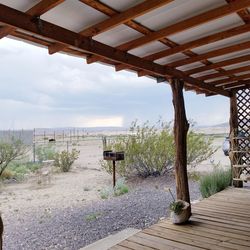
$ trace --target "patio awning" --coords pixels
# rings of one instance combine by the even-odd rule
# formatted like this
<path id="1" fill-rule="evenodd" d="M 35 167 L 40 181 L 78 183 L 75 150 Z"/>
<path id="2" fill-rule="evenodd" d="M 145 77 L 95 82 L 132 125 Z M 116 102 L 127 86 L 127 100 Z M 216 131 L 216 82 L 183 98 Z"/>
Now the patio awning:
<path id="1" fill-rule="evenodd" d="M 159 82 L 167 81 L 173 77 L 184 81 L 185 89 L 208 95 L 220 94 L 229 97 L 231 91 L 250 87 L 250 0 L 205 0 L 201 1 L 193 0 L 149 0 L 145 1 L 137 0 L 104 0 L 100 1 L 94 0 L 31 0 L 0 0 L 0 38 L 7 36 L 23 40 L 40 46 L 47 47 L 50 54 L 61 52 L 71 55 L 86 58 L 87 63 L 99 62 L 114 66 L 116 70 L 128 70 L 136 72 L 140 76 L 148 76 L 154 78 Z"/>

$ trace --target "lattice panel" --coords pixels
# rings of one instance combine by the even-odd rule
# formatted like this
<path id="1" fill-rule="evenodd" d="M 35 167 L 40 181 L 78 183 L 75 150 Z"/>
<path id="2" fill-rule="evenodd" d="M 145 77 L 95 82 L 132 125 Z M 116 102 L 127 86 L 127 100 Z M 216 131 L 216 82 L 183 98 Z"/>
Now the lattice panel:
<path id="1" fill-rule="evenodd" d="M 243 168 L 242 167 L 240 172 L 246 173 L 246 174 L 250 175 L 250 88 L 246 89 L 237 91 L 237 97 L 238 119 L 238 126 L 237 147 L 239 152 L 237 154 L 239 159 L 237 159 L 239 165 L 243 165 L 247 166 Z"/>

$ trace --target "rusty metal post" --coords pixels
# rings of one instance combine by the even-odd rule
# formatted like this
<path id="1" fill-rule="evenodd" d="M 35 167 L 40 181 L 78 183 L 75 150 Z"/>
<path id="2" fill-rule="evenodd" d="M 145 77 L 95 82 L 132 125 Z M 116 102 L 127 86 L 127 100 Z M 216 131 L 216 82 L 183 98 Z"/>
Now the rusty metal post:
<path id="1" fill-rule="evenodd" d="M 113 188 L 115 188 L 116 182 L 116 169 L 115 160 L 113 160 Z"/>
<path id="2" fill-rule="evenodd" d="M 114 162 L 124 160 L 124 153 L 123 151 L 119 152 L 114 152 L 111 150 L 106 150 L 104 151 L 103 152 L 103 156 L 104 160 L 112 161 L 113 171 L 112 170 L 113 180 L 113 188 L 115 188 L 116 184 L 116 163 Z"/>

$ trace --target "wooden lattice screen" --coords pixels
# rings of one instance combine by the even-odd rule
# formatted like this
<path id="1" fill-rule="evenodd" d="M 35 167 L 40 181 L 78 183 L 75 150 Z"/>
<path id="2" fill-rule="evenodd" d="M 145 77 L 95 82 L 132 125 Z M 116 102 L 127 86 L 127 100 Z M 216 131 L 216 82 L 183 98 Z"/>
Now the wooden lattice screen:
<path id="1" fill-rule="evenodd" d="M 242 90 L 239 90 L 236 95 L 237 99 L 238 121 L 238 127 L 236 131 L 232 131 L 230 138 L 231 144 L 231 159 L 233 167 L 233 179 L 237 181 L 238 180 L 242 179 L 242 175 L 243 173 L 243 178 L 250 175 L 250 88 Z"/>

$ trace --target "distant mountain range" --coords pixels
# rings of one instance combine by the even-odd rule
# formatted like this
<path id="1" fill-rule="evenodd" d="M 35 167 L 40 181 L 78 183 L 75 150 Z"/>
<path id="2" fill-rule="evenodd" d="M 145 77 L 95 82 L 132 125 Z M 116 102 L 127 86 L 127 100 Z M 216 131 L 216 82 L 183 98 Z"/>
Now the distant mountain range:
<path id="1" fill-rule="evenodd" d="M 224 122 L 226 123 L 222 123 L 210 126 L 211 127 L 218 127 L 223 128 L 221 127 L 225 128 L 229 127 L 229 122 Z M 208 125 L 207 127 L 209 127 Z"/>
<path id="2" fill-rule="evenodd" d="M 129 127 L 121 127 L 112 126 L 108 127 L 65 127 L 45 128 L 36 128 L 33 130 L 29 129 L 25 130 L 26 129 L 14 130 L 0 130 L 0 132 L 5 132 L 10 131 L 8 132 L 17 131 L 35 131 L 36 134 L 49 133 L 57 132 L 70 131 L 77 133 L 77 131 L 80 132 L 86 132 L 84 133 L 90 132 L 88 133 L 94 132 L 98 132 L 109 131 L 107 132 L 116 131 L 125 131 L 129 130 Z M 227 128 L 229 127 L 229 123 L 225 122 L 226 123 L 222 123 L 214 125 L 208 125 L 194 126 L 197 128 Z"/>

